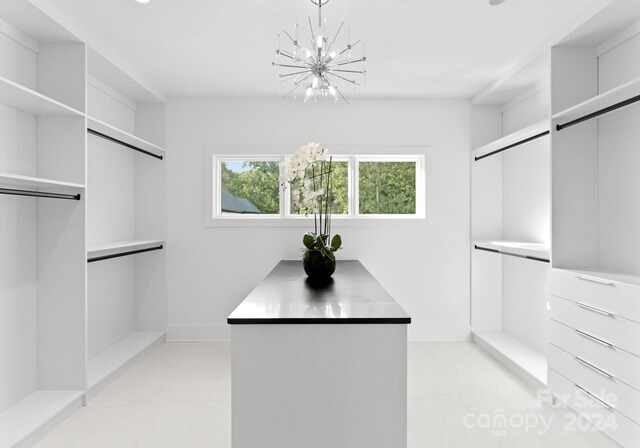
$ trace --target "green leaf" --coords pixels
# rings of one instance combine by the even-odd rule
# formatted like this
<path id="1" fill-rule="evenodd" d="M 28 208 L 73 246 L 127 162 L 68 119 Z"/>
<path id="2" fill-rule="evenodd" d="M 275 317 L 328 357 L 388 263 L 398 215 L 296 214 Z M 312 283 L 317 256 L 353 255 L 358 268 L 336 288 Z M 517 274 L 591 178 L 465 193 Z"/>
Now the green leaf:
<path id="1" fill-rule="evenodd" d="M 321 244 L 323 245 L 327 245 L 328 240 L 329 236 L 328 234 L 322 234 L 318 237 L 321 239 Z M 320 241 L 319 242 L 320 244 Z"/>
<path id="2" fill-rule="evenodd" d="M 313 233 L 311 232 L 307 232 L 303 237 L 303 243 L 306 248 L 310 250 L 312 250 L 316 244 L 317 238 L 317 236 Z"/>
<path id="3" fill-rule="evenodd" d="M 342 245 L 342 242 L 341 237 L 339 234 L 335 234 L 331 241 L 331 251 L 334 252 L 340 249 Z"/>

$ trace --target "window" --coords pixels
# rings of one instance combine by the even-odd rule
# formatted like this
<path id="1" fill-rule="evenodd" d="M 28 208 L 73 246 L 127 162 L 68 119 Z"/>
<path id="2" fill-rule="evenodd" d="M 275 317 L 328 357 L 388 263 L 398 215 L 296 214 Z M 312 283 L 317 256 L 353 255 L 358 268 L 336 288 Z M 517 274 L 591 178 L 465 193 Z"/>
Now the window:
<path id="1" fill-rule="evenodd" d="M 361 159 L 358 164 L 358 214 L 363 215 L 416 215 L 416 205 L 417 165 L 416 161 L 385 161 L 365 160 Z"/>
<path id="2" fill-rule="evenodd" d="M 332 172 L 331 176 L 332 194 L 332 215 L 350 215 L 349 202 L 350 188 L 350 161 L 339 158 L 334 158 L 332 162 Z M 289 205 L 288 209 L 290 215 L 299 215 L 299 213 L 294 213 L 294 209 L 295 193 L 298 186 L 298 181 L 295 181 L 288 190 L 289 194 Z"/>
<path id="3" fill-rule="evenodd" d="M 356 221 L 363 219 L 420 219 L 425 217 L 424 155 L 401 155 L 351 156 L 339 154 L 332 156 L 332 214 L 335 219 Z M 241 155 L 229 156 L 218 156 L 211 153 L 212 168 L 209 175 L 207 225 L 218 225 L 226 219 L 241 219 L 245 222 L 253 221 L 257 226 L 265 220 L 307 223 L 304 214 L 294 212 L 295 184 L 283 191 L 281 181 L 285 168 L 286 155 L 264 156 Z"/>
<path id="4" fill-rule="evenodd" d="M 219 196 L 219 214 L 224 215 L 280 215 L 280 161 L 276 160 L 244 159 L 220 159 L 219 170 L 220 187 L 218 191 Z"/>

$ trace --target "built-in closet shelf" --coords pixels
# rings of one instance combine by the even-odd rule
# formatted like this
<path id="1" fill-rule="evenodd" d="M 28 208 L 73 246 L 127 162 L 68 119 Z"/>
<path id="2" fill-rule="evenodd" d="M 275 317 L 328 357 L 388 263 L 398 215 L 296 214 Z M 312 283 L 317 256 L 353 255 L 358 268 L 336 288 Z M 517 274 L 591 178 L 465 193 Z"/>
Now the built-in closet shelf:
<path id="1" fill-rule="evenodd" d="M 60 417 L 66 417 L 65 412 L 81 406 L 85 391 L 56 391 L 42 390 L 34 393 L 14 405 L 0 414 L 0 447 L 4 448 L 17 445 L 36 433 L 49 423 Z"/>
<path id="2" fill-rule="evenodd" d="M 591 269 L 576 269 L 560 267 L 559 270 L 565 271 L 585 277 L 590 277 L 599 281 L 635 287 L 640 288 L 640 276 L 631 274 L 595 268 Z"/>
<path id="3" fill-rule="evenodd" d="M 85 187 L 84 185 L 41 178 L 26 176 L 4 173 L 0 173 L 0 187 L 27 189 L 38 191 L 51 191 L 61 193 L 77 194 L 82 191 Z"/>
<path id="4" fill-rule="evenodd" d="M 484 249 L 501 254 L 512 255 L 523 257 L 549 260 L 550 256 L 550 249 L 547 245 L 540 243 L 513 241 L 491 240 L 487 241 L 474 241 L 474 247 Z"/>
<path id="5" fill-rule="evenodd" d="M 601 94 L 576 105 L 556 114 L 552 117 L 555 123 L 562 125 L 566 123 L 611 107 L 620 103 L 634 98 L 640 96 L 640 78 L 632 81 L 607 91 Z"/>
<path id="6" fill-rule="evenodd" d="M 108 380 L 114 377 L 147 350 L 164 340 L 165 332 L 134 332 L 101 352 L 89 360 L 87 369 L 88 381 L 88 388 L 90 393 Z"/>
<path id="7" fill-rule="evenodd" d="M 477 160 L 499 152 L 500 152 L 522 145 L 539 138 L 543 137 L 549 133 L 550 124 L 548 120 L 544 120 L 542 121 L 501 138 L 474 150 L 473 154 Z"/>
<path id="8" fill-rule="evenodd" d="M 99 260 L 113 258 L 162 249 L 165 243 L 165 240 L 144 240 L 140 239 L 138 240 L 130 240 L 93 244 L 88 247 L 87 254 L 88 261 L 97 261 Z"/>
<path id="9" fill-rule="evenodd" d="M 537 387 L 546 387 L 547 381 L 547 358 L 543 355 L 505 332 L 501 331 L 473 331 L 474 340 L 480 346 L 510 368 L 513 371 L 531 384 Z"/>
<path id="10" fill-rule="evenodd" d="M 100 134 L 99 136 L 107 138 L 115 143 L 122 144 L 127 147 L 161 159 L 165 157 L 165 149 L 158 146 L 108 124 L 94 118 L 88 116 L 88 131 Z"/>
<path id="11" fill-rule="evenodd" d="M 35 91 L 0 76 L 0 104 L 37 116 L 48 117 L 71 117 L 76 116 L 80 117 L 84 115 L 83 113 L 62 103 L 52 99 Z"/>

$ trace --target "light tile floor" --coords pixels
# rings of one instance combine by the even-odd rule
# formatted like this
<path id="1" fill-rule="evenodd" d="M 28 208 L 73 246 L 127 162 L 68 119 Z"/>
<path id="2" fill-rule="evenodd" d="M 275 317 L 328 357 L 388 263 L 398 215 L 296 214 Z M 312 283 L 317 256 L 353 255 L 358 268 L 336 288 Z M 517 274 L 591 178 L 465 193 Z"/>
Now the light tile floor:
<path id="1" fill-rule="evenodd" d="M 164 343 L 153 350 L 112 383 L 90 402 L 89 406 L 79 411 L 37 444 L 36 448 L 201 448 L 231 448 L 230 371 L 230 345 L 226 343 Z M 504 448 L 603 448 L 611 446 L 605 437 L 589 431 L 573 431 L 566 415 L 568 410 L 539 404 L 535 390 L 524 383 L 473 343 L 434 343 L 409 343 L 408 370 L 408 448 Z M 492 427 L 486 422 L 499 421 L 502 414 L 508 418 L 507 427 Z M 520 423 L 529 421 L 529 428 Z"/>

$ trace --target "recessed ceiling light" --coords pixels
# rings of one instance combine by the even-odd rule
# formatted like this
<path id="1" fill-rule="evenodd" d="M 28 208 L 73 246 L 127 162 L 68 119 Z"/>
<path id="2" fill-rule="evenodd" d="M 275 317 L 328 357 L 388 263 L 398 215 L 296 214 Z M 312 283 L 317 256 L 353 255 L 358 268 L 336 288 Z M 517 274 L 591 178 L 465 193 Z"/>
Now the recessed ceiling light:
<path id="1" fill-rule="evenodd" d="M 489 4 L 493 6 L 499 5 L 505 2 L 505 0 L 489 0 Z"/>
<path id="2" fill-rule="evenodd" d="M 136 2 L 143 4 L 145 4 L 149 3 L 150 0 L 136 0 Z"/>

